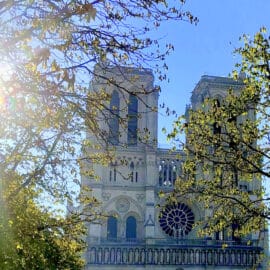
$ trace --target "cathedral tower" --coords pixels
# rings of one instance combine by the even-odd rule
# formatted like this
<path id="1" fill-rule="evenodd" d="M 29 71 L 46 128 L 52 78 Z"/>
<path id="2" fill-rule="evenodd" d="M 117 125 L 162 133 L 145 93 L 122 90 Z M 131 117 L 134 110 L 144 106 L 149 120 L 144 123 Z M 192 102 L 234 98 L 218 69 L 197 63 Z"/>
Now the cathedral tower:
<path id="1" fill-rule="evenodd" d="M 178 203 L 168 204 L 159 196 L 160 191 L 171 192 L 177 177 L 182 176 L 182 166 L 185 156 L 182 151 L 171 152 L 167 149 L 157 148 L 157 120 L 158 94 L 154 86 L 154 78 L 151 70 L 145 69 L 141 70 L 123 67 L 105 67 L 96 66 L 95 73 L 99 75 L 92 82 L 91 91 L 103 91 L 110 94 L 110 99 L 106 105 L 108 109 L 104 114 L 105 118 L 100 120 L 100 127 L 106 139 L 102 144 L 104 148 L 98 151 L 114 150 L 114 157 L 110 164 L 105 166 L 93 163 L 89 165 L 99 177 L 98 182 L 93 178 L 82 176 L 83 184 L 91 186 L 93 194 L 102 204 L 102 211 L 109 217 L 99 224 L 91 224 L 88 229 L 88 248 L 86 253 L 87 269 L 119 269 L 243 269 L 251 266 L 258 261 L 261 248 L 243 243 L 239 245 L 230 241 L 227 249 L 221 248 L 227 239 L 199 238 L 193 226 L 195 222 L 204 219 L 207 213 L 198 204 L 179 199 Z M 219 100 L 224 97 L 229 87 L 240 89 L 243 85 L 226 78 L 207 76 L 203 76 L 194 90 L 191 99 L 193 108 L 199 107 L 205 97 L 215 97 Z M 88 133 L 89 138 L 94 141 L 97 139 Z M 157 205 L 164 205 L 160 209 Z"/>

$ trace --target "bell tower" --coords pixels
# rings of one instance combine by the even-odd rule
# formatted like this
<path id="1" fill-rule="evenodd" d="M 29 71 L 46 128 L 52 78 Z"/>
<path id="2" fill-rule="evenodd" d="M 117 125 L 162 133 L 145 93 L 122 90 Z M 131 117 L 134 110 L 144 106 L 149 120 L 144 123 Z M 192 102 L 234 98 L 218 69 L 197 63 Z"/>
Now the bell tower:
<path id="1" fill-rule="evenodd" d="M 107 93 L 109 97 L 108 101 L 103 105 L 104 109 L 100 118 L 99 127 L 105 139 L 101 144 L 101 152 L 110 151 L 114 155 L 108 165 L 90 164 L 99 181 L 82 176 L 83 184 L 90 186 L 94 195 L 102 204 L 102 212 L 109 215 L 108 219 L 101 224 L 91 224 L 89 228 L 89 236 L 90 242 L 119 241 L 123 243 L 133 241 L 141 241 L 148 237 L 154 237 L 155 201 L 156 195 L 154 189 L 158 175 L 156 158 L 157 146 L 157 120 L 158 92 L 154 85 L 154 78 L 151 70 L 145 69 L 140 70 L 126 67 L 105 67 L 97 65 L 94 70 L 95 76 L 92 82 L 91 91 L 95 93 Z M 90 141 L 94 141 L 97 139 L 88 133 Z"/>
<path id="2" fill-rule="evenodd" d="M 192 202 L 187 198 L 180 198 L 174 203 L 167 202 L 158 194 L 172 192 L 177 178 L 183 176 L 182 165 L 186 156 L 182 150 L 172 152 L 168 149 L 162 149 L 157 147 L 157 122 L 158 92 L 154 86 L 154 77 L 151 70 L 125 67 L 116 67 L 97 65 L 94 70 L 95 75 L 91 85 L 90 93 L 96 93 L 107 97 L 106 101 L 100 105 L 102 109 L 97 127 L 101 132 L 103 139 L 100 143 L 90 131 L 87 137 L 94 143 L 99 143 L 100 147 L 89 149 L 89 153 L 105 154 L 108 150 L 111 155 L 107 163 L 101 164 L 93 161 L 83 167 L 95 172 L 98 179 L 82 174 L 82 184 L 90 187 L 92 193 L 101 203 L 101 211 L 108 216 L 99 223 L 89 225 L 88 230 L 86 259 L 87 263 L 86 269 L 106 269 L 158 269 L 165 268 L 170 270 L 181 269 L 246 269 L 258 261 L 261 250 L 259 246 L 230 244 L 228 249 L 222 248 L 223 240 L 214 238 L 206 239 L 198 236 L 193 225 L 198 221 L 204 220 L 208 213 L 196 202 Z M 239 89 L 243 86 L 231 79 L 211 76 L 203 76 L 193 91 L 191 100 L 192 108 L 199 108 L 205 98 L 212 97 L 220 100 L 225 97 L 228 88 Z"/>
<path id="3" fill-rule="evenodd" d="M 108 145 L 134 147 L 150 146 L 154 148 L 157 147 L 157 117 L 158 95 L 158 91 L 154 84 L 154 77 L 151 70 L 147 69 L 139 69 L 117 66 L 113 67 L 101 65 L 96 65 L 94 71 L 95 75 L 91 85 L 91 92 L 107 93 L 109 96 L 107 103 L 103 104 L 104 108 L 104 113 L 101 117 L 100 126 L 107 136 Z"/>

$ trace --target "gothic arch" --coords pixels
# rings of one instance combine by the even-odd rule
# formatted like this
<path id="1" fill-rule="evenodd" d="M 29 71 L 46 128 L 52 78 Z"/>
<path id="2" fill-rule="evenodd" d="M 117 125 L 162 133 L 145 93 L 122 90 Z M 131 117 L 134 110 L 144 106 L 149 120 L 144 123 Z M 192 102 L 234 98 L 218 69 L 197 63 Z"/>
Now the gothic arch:
<path id="1" fill-rule="evenodd" d="M 118 218 L 118 229 L 117 233 L 118 237 L 122 238 L 126 238 L 126 221 L 129 216 L 133 216 L 136 220 L 136 236 L 139 237 L 144 237 L 144 230 L 143 226 L 144 222 L 144 214 L 143 209 L 139 202 L 128 196 L 121 195 L 113 198 L 107 202 L 104 206 L 102 210 L 103 212 L 107 212 L 110 215 L 116 215 Z M 103 235 L 107 235 L 107 226 L 105 223 L 102 230 Z M 121 208 L 121 201 L 125 202 L 125 201 L 129 203 L 128 209 L 124 207 L 126 206 L 124 202 L 123 204 L 123 208 Z"/>
<path id="2" fill-rule="evenodd" d="M 105 219 L 102 223 L 102 229 L 101 227 L 102 234 L 104 238 L 111 240 L 115 240 L 120 237 L 121 230 L 120 226 L 121 227 L 122 220 L 118 213 L 116 211 L 112 210 L 107 213 L 108 218 Z M 114 237 L 114 236 L 109 239 L 110 237 L 108 234 L 109 229 L 108 226 L 108 219 L 111 217 L 113 217 L 117 220 L 116 225 L 116 237 Z M 108 237 L 109 236 L 109 238 Z"/>
<path id="3" fill-rule="evenodd" d="M 111 162 L 109 168 L 109 174 L 108 178 L 109 182 L 116 182 L 117 178 L 117 168 L 118 164 L 116 160 L 115 162 Z"/>
<path id="4" fill-rule="evenodd" d="M 114 239 L 116 240 L 118 236 L 118 221 L 117 217 L 113 216 L 109 216 L 107 219 L 107 239 L 110 240 L 110 239 L 114 240 Z"/>
<path id="5" fill-rule="evenodd" d="M 128 128 L 128 132 L 127 141 L 128 145 L 137 145 L 137 141 L 138 137 L 137 133 L 138 129 L 138 99 L 135 95 L 131 94 L 129 95 L 128 112 L 128 125 L 127 123 Z"/>
<path id="6" fill-rule="evenodd" d="M 139 237 L 142 237 L 143 233 L 143 220 L 139 214 L 140 213 L 138 213 L 134 211 L 130 211 L 124 215 L 123 220 L 123 230 L 125 234 L 126 239 L 129 240 L 133 241 Z M 135 226 L 134 223 L 134 219 L 135 221 Z"/>
<path id="7" fill-rule="evenodd" d="M 194 215 L 194 223 L 203 219 L 204 217 L 204 211 L 203 209 L 199 204 L 195 203 L 190 204 L 189 200 L 183 199 L 177 202 L 186 206 L 191 210 L 192 214 L 190 214 L 190 216 Z M 170 237 L 162 228 L 160 224 L 160 215 L 162 211 L 163 208 L 161 207 L 159 211 L 156 212 L 156 216 L 157 226 L 160 233 L 162 235 L 167 238 L 168 237 Z M 185 235 L 183 235 L 185 239 L 186 238 L 192 238 L 196 237 L 197 229 L 192 229 Z M 164 199 L 161 203 L 161 205 L 165 206 L 168 204 Z M 188 212 L 190 211 L 188 210 L 187 210 Z"/>
<path id="8" fill-rule="evenodd" d="M 118 145 L 119 143 L 119 112 L 120 104 L 119 93 L 115 90 L 114 90 L 111 95 L 110 108 L 110 113 L 108 122 L 109 130 L 109 134 L 108 141 L 113 145 Z"/>
<path id="9" fill-rule="evenodd" d="M 213 98 L 213 103 L 214 101 L 213 108 L 216 110 L 221 107 L 222 102 L 223 98 L 219 95 L 215 95 Z M 221 133 L 222 128 L 221 127 L 216 121 L 213 125 L 213 133 L 217 135 L 220 135 Z"/>
<path id="10" fill-rule="evenodd" d="M 138 234 L 137 231 L 138 224 L 136 223 L 138 223 L 136 218 L 132 215 L 131 215 L 127 217 L 125 225 L 126 227 L 126 231 L 125 235 L 127 240 L 133 240 L 137 239 Z"/>
<path id="11" fill-rule="evenodd" d="M 133 171 L 135 167 L 134 162 L 132 160 L 130 163 L 130 170 L 132 170 Z"/>
<path id="12" fill-rule="evenodd" d="M 129 216 L 134 216 L 138 222 L 144 221 L 143 220 L 143 219 L 141 215 L 137 212 L 133 211 L 128 211 L 130 212 L 127 212 L 123 217 L 124 222 Z"/>
<path id="13" fill-rule="evenodd" d="M 221 105 L 224 98 L 221 94 L 217 94 L 213 96 L 212 99 L 217 101 L 218 103 L 218 107 L 220 107 L 220 105 Z"/>
<path id="14" fill-rule="evenodd" d="M 117 200 L 122 199 L 127 199 L 130 203 L 130 204 L 135 206 L 136 209 L 137 207 L 137 213 L 139 213 L 139 216 L 141 220 L 144 215 L 143 213 L 143 209 L 139 202 L 134 199 L 131 197 L 123 195 L 118 195 L 120 196 L 117 196 L 108 201 L 107 202 L 103 207 L 102 210 L 104 212 L 108 211 L 113 211 L 118 215 L 119 215 L 118 211 L 115 209 L 110 208 L 112 207 L 114 205 Z M 112 209 L 110 210 L 108 209 Z"/>

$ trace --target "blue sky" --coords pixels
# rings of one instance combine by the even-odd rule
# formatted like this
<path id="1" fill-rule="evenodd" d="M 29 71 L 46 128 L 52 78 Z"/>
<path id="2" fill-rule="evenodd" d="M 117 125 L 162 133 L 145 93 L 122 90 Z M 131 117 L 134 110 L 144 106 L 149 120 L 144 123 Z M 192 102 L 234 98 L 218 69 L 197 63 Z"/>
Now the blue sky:
<path id="1" fill-rule="evenodd" d="M 191 92 L 202 75 L 209 75 L 226 76 L 233 70 L 235 63 L 240 59 L 233 55 L 233 50 L 243 44 L 239 41 L 239 37 L 246 33 L 252 37 L 262 26 L 266 26 L 270 35 L 270 0 L 188 0 L 184 8 L 190 11 L 199 18 L 199 22 L 196 26 L 183 22 L 178 22 L 170 23 L 161 29 L 160 35 L 165 36 L 165 40 L 174 44 L 175 50 L 168 59 L 167 63 L 169 67 L 168 75 L 170 79 L 170 83 L 161 83 L 162 90 L 159 101 L 159 103 L 164 103 L 171 108 L 177 111 L 180 115 L 184 113 L 186 104 L 189 104 L 190 100 Z M 171 129 L 173 118 L 162 117 L 164 113 L 160 110 L 159 119 L 159 142 L 161 145 L 168 144 L 166 137 L 161 131 L 162 126 Z"/>

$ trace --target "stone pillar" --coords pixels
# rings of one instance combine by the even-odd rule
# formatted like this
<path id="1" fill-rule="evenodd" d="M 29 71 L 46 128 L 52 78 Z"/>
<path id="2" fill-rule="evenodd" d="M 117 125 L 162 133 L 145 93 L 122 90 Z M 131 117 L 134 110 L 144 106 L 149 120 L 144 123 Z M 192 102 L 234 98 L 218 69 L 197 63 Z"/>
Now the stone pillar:
<path id="1" fill-rule="evenodd" d="M 101 237 L 105 237 L 106 236 L 102 236 L 102 231 L 101 229 L 102 225 L 100 224 L 96 224 L 90 223 L 89 227 L 88 228 L 88 245 L 91 245 L 94 241 L 95 243 L 100 242 Z M 93 189 L 92 190 L 91 195 L 97 199 L 98 201 L 102 202 L 102 189 L 100 184 L 96 184 L 96 186 L 91 188 Z"/>
<path id="2" fill-rule="evenodd" d="M 155 204 L 156 200 L 155 195 L 155 188 L 157 181 L 156 157 L 156 156 L 155 152 L 146 152 L 146 196 L 145 217 L 145 235 L 147 242 L 151 241 L 149 240 L 155 238 Z"/>

